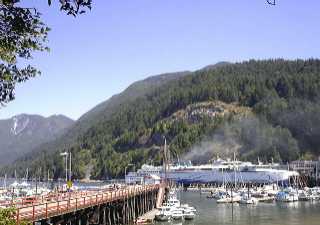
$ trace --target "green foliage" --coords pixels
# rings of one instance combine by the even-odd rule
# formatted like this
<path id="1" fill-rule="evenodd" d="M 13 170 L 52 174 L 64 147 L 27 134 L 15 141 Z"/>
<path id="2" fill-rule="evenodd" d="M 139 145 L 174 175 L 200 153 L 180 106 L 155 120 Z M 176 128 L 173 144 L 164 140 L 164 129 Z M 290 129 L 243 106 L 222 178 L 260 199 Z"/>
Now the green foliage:
<path id="1" fill-rule="evenodd" d="M 19 65 L 24 64 L 29 60 L 32 59 L 32 53 L 36 51 L 48 51 L 49 49 L 46 45 L 48 33 L 50 30 L 41 20 L 41 15 L 36 8 L 25 8 L 20 6 L 20 0 L 5 0 L 0 2 L 0 105 L 4 104 L 14 99 L 14 90 L 17 83 L 24 82 L 41 73 L 36 68 L 30 65 L 21 68 Z M 67 0 L 58 2 L 61 4 L 61 10 L 66 11 L 68 15 L 76 16 L 79 13 L 85 13 L 84 9 L 87 8 L 91 9 L 91 0 Z M 48 4 L 50 5 L 52 1 L 48 0 Z"/>
<path id="2" fill-rule="evenodd" d="M 307 150 L 311 151 L 315 155 L 319 155 L 320 151 L 319 147 L 320 145 L 320 119 L 318 115 L 320 114 L 320 108 L 319 99 L 316 97 L 314 101 L 304 98 L 303 99 L 297 98 L 291 98 L 287 100 L 283 98 L 278 98 L 276 97 L 267 99 L 266 103 L 259 103 L 255 108 L 258 113 L 264 114 L 270 123 L 274 124 L 274 125 L 288 128 L 292 134 L 297 140 L 302 153 L 306 152 Z"/>
<path id="3" fill-rule="evenodd" d="M 260 61 L 251 60 L 247 62 L 226 65 L 200 70 L 149 90 L 144 95 L 124 102 L 105 118 L 103 109 L 98 116 L 98 122 L 87 124 L 88 128 L 78 135 L 75 141 L 68 146 L 61 144 L 59 150 L 71 149 L 75 155 L 81 154 L 74 160 L 75 178 L 83 178 L 85 168 L 89 162 L 92 166 L 91 176 L 95 178 L 106 178 L 123 176 L 125 167 L 130 163 L 136 164 L 136 169 L 145 162 L 157 164 L 162 163 L 161 149 L 164 135 L 167 139 L 174 157 L 181 157 L 206 137 L 214 137 L 217 132 L 221 130 L 222 141 L 229 137 L 239 144 L 240 159 L 256 160 L 260 159 L 266 161 L 279 161 L 286 162 L 296 159 L 305 152 L 311 151 L 314 157 L 320 154 L 319 144 L 320 124 L 318 116 L 320 112 L 319 96 L 320 92 L 320 60 L 302 60 L 288 61 L 279 59 Z M 233 113 L 212 118 L 205 116 L 198 117 L 194 120 L 172 117 L 175 112 L 178 116 L 180 110 L 185 110 L 189 105 L 214 100 L 218 100 L 227 103 L 237 103 L 238 107 L 250 107 L 256 114 L 255 118 L 246 118 L 245 113 L 235 109 Z M 36 156 L 31 155 L 4 170 L 12 173 L 16 167 L 22 175 L 25 167 L 36 168 L 40 165 L 47 168 L 54 168 L 55 178 L 63 177 L 63 163 L 57 152 L 50 153 L 44 151 Z"/>
<path id="4" fill-rule="evenodd" d="M 276 162 L 288 162 L 297 159 L 299 152 L 297 141 L 293 138 L 290 132 L 287 128 L 283 128 L 279 126 L 275 127 L 269 124 L 265 121 L 251 118 L 252 119 L 246 119 L 236 123 L 231 124 L 232 129 L 234 134 L 233 138 L 238 141 L 241 145 L 239 152 L 241 158 L 246 160 L 255 161 L 259 158 L 265 162 L 271 162 L 272 158 Z"/>
<path id="5" fill-rule="evenodd" d="M 1 208 L 0 211 L 0 225 L 17 225 L 15 216 L 16 210 L 15 208 Z M 20 221 L 20 224 L 23 225 L 31 225 L 32 223 L 24 221 Z"/>

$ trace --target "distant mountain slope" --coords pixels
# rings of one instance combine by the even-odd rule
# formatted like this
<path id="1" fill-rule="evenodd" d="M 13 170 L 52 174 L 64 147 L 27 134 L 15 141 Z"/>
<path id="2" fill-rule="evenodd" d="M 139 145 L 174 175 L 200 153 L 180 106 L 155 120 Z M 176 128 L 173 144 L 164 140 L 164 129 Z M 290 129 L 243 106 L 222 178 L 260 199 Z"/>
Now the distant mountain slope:
<path id="1" fill-rule="evenodd" d="M 0 164 L 8 164 L 12 162 L 18 158 L 31 151 L 36 147 L 42 144 L 53 140 L 60 136 L 75 122 L 67 117 L 60 115 L 55 115 L 47 118 L 37 115 L 33 115 L 21 114 L 5 120 L 0 120 Z"/>
<path id="2" fill-rule="evenodd" d="M 192 72 L 186 71 L 181 71 L 183 72 L 167 73 L 158 75 L 154 75 L 140 81 L 138 81 L 132 84 L 122 92 L 113 96 L 109 99 L 99 104 L 95 107 L 86 113 L 78 120 L 72 130 L 76 133 L 80 133 L 88 128 L 94 124 L 106 119 L 113 113 L 117 112 L 122 104 L 125 104 L 135 100 L 136 98 L 141 97 L 152 91 L 156 88 L 158 88 L 167 83 L 178 79 L 191 73 Z"/>
<path id="3" fill-rule="evenodd" d="M 320 117 L 316 116 L 320 114 L 320 60 L 315 59 L 305 60 L 278 60 L 252 60 L 240 63 L 224 63 L 202 69 L 154 86 L 136 96 L 128 89 L 119 96 L 124 96 L 125 101 L 118 100 L 116 95 L 113 99 L 114 107 L 109 108 L 110 101 L 102 104 L 80 119 L 76 125 L 65 135 L 55 141 L 55 145 L 43 145 L 37 152 L 18 160 L 12 166 L 5 168 L 0 172 L 12 173 L 16 167 L 20 174 L 24 174 L 24 168 L 29 168 L 30 174 L 38 172 L 40 167 L 44 171 L 51 170 L 55 178 L 63 176 L 64 166 L 58 151 L 67 150 L 72 152 L 74 161 L 73 174 L 75 178 L 81 178 L 88 174 L 95 178 L 119 177 L 123 175 L 124 169 L 128 164 L 133 163 L 138 167 L 145 162 L 160 164 L 162 159 L 161 150 L 164 135 L 168 142 L 171 153 L 176 158 L 201 155 L 202 149 L 208 149 L 210 154 L 204 154 L 204 159 L 208 160 L 216 149 L 221 149 L 221 153 L 235 152 L 240 159 L 253 161 L 259 158 L 264 161 L 289 162 L 310 153 L 315 157 L 320 154 Z M 138 85 L 135 90 L 145 89 Z M 67 146 L 65 141 L 69 141 Z"/>
<path id="4" fill-rule="evenodd" d="M 158 75 L 154 75 L 147 78 L 143 80 L 138 81 L 132 84 L 122 92 L 113 96 L 109 99 L 99 104 L 80 117 L 70 128 L 68 132 L 65 135 L 58 139 L 44 144 L 39 147 L 34 149 L 31 156 L 36 153 L 44 149 L 49 152 L 57 149 L 66 148 L 66 146 L 71 146 L 85 135 L 88 129 L 97 125 L 102 121 L 108 120 L 112 114 L 116 113 L 120 110 L 123 105 L 128 104 L 139 98 L 151 93 L 155 89 L 159 88 L 164 85 L 172 81 L 176 80 L 185 76 L 192 72 L 186 71 L 181 72 L 167 73 Z M 30 158 L 30 153 L 25 156 Z"/>

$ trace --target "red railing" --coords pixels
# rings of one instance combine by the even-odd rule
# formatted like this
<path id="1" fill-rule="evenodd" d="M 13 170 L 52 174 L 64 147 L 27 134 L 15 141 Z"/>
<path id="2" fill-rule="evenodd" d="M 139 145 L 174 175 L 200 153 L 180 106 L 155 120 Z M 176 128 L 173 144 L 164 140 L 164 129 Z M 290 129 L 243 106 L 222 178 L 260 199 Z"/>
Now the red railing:
<path id="1" fill-rule="evenodd" d="M 15 207 L 17 208 L 16 217 L 17 225 L 23 220 L 31 221 L 33 222 L 39 220 L 44 219 L 74 211 L 85 208 L 110 202 L 117 200 L 126 198 L 137 195 L 154 190 L 159 189 L 159 185 L 148 185 L 146 186 L 139 186 L 127 187 L 122 189 L 111 191 L 86 192 L 63 195 L 54 196 L 56 197 L 52 202 L 52 198 L 48 202 L 48 198 L 42 197 L 40 200 L 42 201 L 37 201 L 26 204 L 23 200 L 20 205 L 16 203 Z"/>

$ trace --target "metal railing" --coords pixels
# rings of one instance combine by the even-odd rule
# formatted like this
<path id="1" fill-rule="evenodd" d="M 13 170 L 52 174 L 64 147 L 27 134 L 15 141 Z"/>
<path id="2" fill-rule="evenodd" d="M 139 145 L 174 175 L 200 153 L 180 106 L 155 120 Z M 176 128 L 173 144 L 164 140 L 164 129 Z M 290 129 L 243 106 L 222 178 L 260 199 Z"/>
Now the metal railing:
<path id="1" fill-rule="evenodd" d="M 145 186 L 139 186 L 127 187 L 122 189 L 110 191 L 100 191 L 93 193 L 90 192 L 82 193 L 69 194 L 68 196 L 64 195 L 55 196 L 56 201 L 51 199 L 49 202 L 47 196 L 43 196 L 40 202 L 31 202 L 31 205 L 26 202 L 16 205 L 16 212 L 15 216 L 18 225 L 23 220 L 35 222 L 36 221 L 64 214 L 93 206 L 115 201 L 116 200 L 123 199 L 138 195 L 143 193 L 148 192 L 159 189 L 160 185 L 147 185 Z"/>

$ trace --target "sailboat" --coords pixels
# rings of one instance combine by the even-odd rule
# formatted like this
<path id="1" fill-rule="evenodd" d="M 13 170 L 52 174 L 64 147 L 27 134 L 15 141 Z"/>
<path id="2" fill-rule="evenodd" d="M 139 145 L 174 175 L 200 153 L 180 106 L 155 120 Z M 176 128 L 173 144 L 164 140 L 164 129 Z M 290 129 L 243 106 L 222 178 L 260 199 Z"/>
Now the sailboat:
<path id="1" fill-rule="evenodd" d="M 248 185 L 248 190 L 247 194 L 242 195 L 242 196 L 239 202 L 241 204 L 256 204 L 258 203 L 258 199 L 255 198 L 251 196 L 250 192 L 250 188 Z"/>

